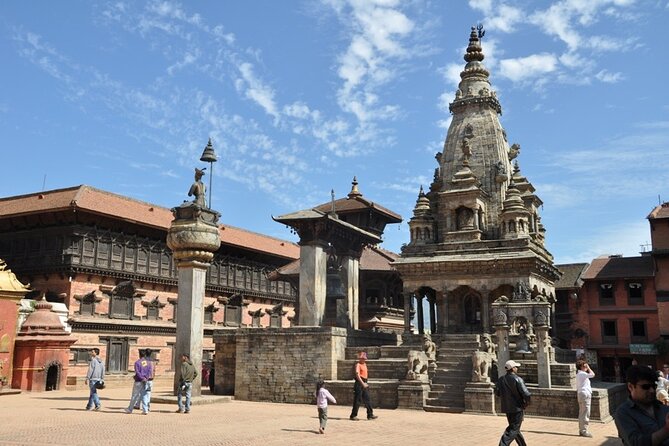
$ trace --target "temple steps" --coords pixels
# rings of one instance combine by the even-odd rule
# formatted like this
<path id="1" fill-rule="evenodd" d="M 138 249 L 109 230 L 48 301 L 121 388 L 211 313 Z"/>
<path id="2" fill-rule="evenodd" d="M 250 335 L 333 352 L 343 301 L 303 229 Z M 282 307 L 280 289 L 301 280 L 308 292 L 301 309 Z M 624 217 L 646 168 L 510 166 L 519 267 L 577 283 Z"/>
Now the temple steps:
<path id="1" fill-rule="evenodd" d="M 472 352 L 479 349 L 479 335 L 472 334 L 466 335 L 454 335 L 448 334 L 443 337 L 438 349 L 436 368 L 429 393 L 424 406 L 424 411 L 435 412 L 443 412 L 456 413 L 464 411 L 464 390 L 467 382 L 471 380 L 471 361 Z"/>

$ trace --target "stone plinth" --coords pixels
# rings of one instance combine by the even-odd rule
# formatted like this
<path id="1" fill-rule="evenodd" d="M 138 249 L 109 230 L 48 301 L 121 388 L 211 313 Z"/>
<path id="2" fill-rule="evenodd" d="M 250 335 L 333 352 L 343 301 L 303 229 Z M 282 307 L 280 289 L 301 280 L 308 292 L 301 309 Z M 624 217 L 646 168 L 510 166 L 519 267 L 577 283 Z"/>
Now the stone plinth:
<path id="1" fill-rule="evenodd" d="M 430 390 L 430 386 L 428 382 L 428 376 L 425 374 L 425 379 L 400 381 L 397 390 L 397 394 L 398 408 L 409 409 L 423 410 L 426 399 Z"/>
<path id="2" fill-rule="evenodd" d="M 489 414 L 495 414 L 495 405 L 494 384 L 487 382 L 467 382 L 464 392 L 465 412 Z"/>
<path id="3" fill-rule="evenodd" d="M 172 210 L 175 218 L 170 227 L 167 238 L 167 244 L 172 251 L 178 270 L 178 287 L 177 328 L 174 361 L 175 371 L 180 367 L 180 356 L 185 353 L 189 355 L 196 369 L 201 371 L 203 338 L 204 298 L 207 269 L 215 251 L 220 247 L 220 237 L 217 222 L 220 214 L 210 209 L 202 208 L 194 203 L 186 203 Z M 198 379 L 193 382 L 192 394 L 198 397 L 201 393 L 201 381 Z M 177 377 L 175 373 L 174 389 L 178 388 Z"/>
<path id="4" fill-rule="evenodd" d="M 313 402 L 316 382 L 319 379 L 328 380 L 337 379 L 337 362 L 344 358 L 346 345 L 346 330 L 338 327 L 291 327 L 289 328 L 242 328 L 231 332 L 225 331 L 214 334 L 214 342 L 216 346 L 216 390 L 223 394 L 230 394 L 232 389 L 236 400 L 265 401 L 309 404 Z M 353 382 L 349 384 L 351 396 Z"/>

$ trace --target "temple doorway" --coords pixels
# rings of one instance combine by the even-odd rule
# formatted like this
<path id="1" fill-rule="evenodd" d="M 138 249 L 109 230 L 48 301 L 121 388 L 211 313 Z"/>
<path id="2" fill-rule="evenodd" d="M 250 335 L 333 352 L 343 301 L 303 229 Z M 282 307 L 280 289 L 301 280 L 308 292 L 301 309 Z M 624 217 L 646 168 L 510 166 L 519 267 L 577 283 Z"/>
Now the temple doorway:
<path id="1" fill-rule="evenodd" d="M 53 363 L 47 367 L 46 372 L 46 379 L 45 390 L 47 391 L 58 390 L 59 376 L 59 364 Z"/>

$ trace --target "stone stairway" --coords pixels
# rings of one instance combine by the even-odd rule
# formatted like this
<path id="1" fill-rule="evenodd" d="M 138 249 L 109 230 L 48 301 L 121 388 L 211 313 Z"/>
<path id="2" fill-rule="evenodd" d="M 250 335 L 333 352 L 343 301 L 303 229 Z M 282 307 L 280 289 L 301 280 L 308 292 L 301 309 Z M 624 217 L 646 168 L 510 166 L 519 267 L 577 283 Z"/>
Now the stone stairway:
<path id="1" fill-rule="evenodd" d="M 432 380 L 431 388 L 424 406 L 424 411 L 437 412 L 463 412 L 465 407 L 464 398 L 464 390 L 467 382 L 471 381 L 472 367 L 472 352 L 479 348 L 479 335 L 473 334 L 447 334 L 442 336 L 442 340 L 438 348 L 437 367 Z"/>

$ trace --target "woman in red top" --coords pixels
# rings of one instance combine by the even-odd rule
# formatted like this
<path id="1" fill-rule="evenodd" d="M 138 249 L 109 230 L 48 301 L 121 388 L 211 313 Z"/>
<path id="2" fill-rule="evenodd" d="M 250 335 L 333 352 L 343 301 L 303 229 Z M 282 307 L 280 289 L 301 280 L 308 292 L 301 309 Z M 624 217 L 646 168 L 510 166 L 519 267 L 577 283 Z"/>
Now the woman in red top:
<path id="1" fill-rule="evenodd" d="M 368 378 L 368 372 L 366 363 L 367 357 L 366 352 L 359 352 L 358 357 L 358 362 L 355 367 L 354 398 L 352 411 L 349 419 L 353 421 L 358 421 L 357 416 L 361 399 L 365 406 L 367 411 L 367 420 L 373 420 L 379 417 L 375 415 L 374 416 L 368 389 L 369 385 L 367 384 Z"/>

